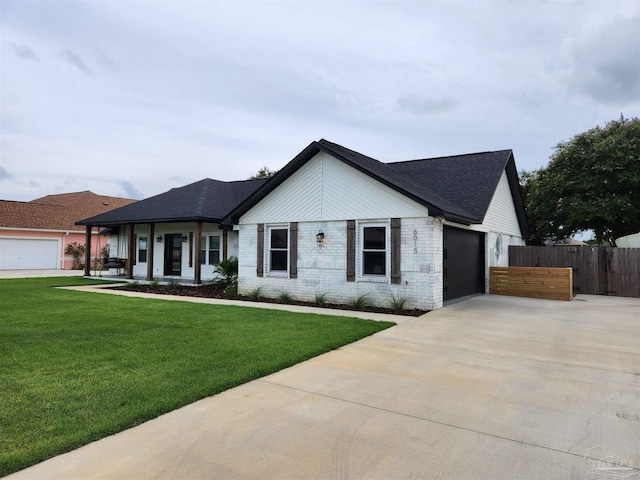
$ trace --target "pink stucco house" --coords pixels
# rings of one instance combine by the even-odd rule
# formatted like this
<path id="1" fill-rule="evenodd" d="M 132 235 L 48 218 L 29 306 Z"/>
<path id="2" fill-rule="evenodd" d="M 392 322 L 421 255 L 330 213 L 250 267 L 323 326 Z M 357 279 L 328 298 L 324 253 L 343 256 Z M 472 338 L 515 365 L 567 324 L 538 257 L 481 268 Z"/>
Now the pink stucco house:
<path id="1" fill-rule="evenodd" d="M 0 200 L 0 270 L 17 269 L 73 269 L 73 258 L 64 254 L 67 246 L 74 242 L 86 244 L 86 228 L 75 225 L 76 221 L 133 203 L 135 200 L 123 198 L 98 195 L 89 191 L 78 192 L 45 196 L 29 202 Z M 91 257 L 98 256 L 108 242 L 109 236 L 100 236 L 98 229 L 92 229 Z"/>

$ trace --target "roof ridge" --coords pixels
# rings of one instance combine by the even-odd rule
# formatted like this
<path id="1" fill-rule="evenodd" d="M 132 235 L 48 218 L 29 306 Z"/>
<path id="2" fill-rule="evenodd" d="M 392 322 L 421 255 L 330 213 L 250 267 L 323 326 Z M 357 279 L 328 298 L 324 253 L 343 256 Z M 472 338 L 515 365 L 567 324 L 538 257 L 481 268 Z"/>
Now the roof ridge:
<path id="1" fill-rule="evenodd" d="M 350 153 L 372 160 L 381 164 L 386 165 L 386 163 L 381 161 L 377 159 L 348 148 L 334 142 L 329 141 L 323 138 L 321 138 L 317 143 L 327 146 L 334 147 L 338 147 Z"/>
<path id="2" fill-rule="evenodd" d="M 461 154 L 432 157 L 416 159 L 395 161 L 386 163 L 388 165 L 393 165 L 401 163 L 419 162 L 424 161 L 444 159 L 448 158 L 474 156 L 487 154 L 507 152 L 512 152 L 512 149 L 503 149 L 501 150 L 497 150 L 478 152 L 467 153 Z"/>

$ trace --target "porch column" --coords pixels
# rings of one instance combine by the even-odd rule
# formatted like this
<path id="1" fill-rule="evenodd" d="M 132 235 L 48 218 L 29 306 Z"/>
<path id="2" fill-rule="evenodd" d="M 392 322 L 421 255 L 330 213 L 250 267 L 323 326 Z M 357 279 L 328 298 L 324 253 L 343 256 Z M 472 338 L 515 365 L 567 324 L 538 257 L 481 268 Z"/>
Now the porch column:
<path id="1" fill-rule="evenodd" d="M 224 228 L 223 232 L 222 241 L 222 246 L 223 252 L 222 259 L 227 261 L 228 257 L 228 230 Z"/>
<path id="2" fill-rule="evenodd" d="M 154 245 L 155 241 L 154 236 L 154 224 L 150 222 L 149 226 L 147 244 L 147 280 L 152 282 L 153 278 L 153 270 L 154 264 L 153 266 L 154 254 Z"/>
<path id="3" fill-rule="evenodd" d="M 201 267 L 200 254 L 202 246 L 201 244 L 202 240 L 202 222 L 197 222 L 195 235 L 196 237 L 195 241 L 194 264 L 194 284 L 201 284 Z"/>
<path id="4" fill-rule="evenodd" d="M 134 225 L 130 223 L 129 227 L 128 250 L 128 272 L 127 279 L 133 279 L 133 267 L 135 263 L 135 251 L 136 253 L 135 244 L 135 238 Z"/>
<path id="5" fill-rule="evenodd" d="M 90 276 L 91 249 L 91 238 L 92 226 L 87 224 L 86 228 L 85 239 L 85 259 L 84 272 L 84 276 Z"/>

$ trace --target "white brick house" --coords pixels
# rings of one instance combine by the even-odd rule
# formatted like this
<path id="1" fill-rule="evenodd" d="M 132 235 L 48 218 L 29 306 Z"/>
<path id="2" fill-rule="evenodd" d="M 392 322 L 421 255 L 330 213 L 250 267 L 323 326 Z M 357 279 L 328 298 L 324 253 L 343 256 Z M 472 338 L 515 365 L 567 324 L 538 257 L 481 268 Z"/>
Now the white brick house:
<path id="1" fill-rule="evenodd" d="M 439 309 L 445 300 L 487 290 L 489 265 L 508 265 L 508 245 L 524 245 L 529 234 L 513 154 L 508 150 L 386 164 L 325 140 L 313 142 L 270 179 L 232 182 L 205 179 L 82 221 L 78 225 L 112 227 L 112 255 L 121 259 L 128 278 L 165 280 L 199 284 L 214 277 L 213 268 L 221 259 L 236 255 L 239 260 L 238 290 L 243 295 L 260 288 L 262 295 L 276 297 L 284 292 L 300 300 L 312 301 L 321 293 L 329 303 L 348 303 L 364 294 L 373 305 L 388 306 L 392 298 L 406 300 L 406 308 Z"/>
<path id="2" fill-rule="evenodd" d="M 329 302 L 347 303 L 364 294 L 375 305 L 387 306 L 392 298 L 405 299 L 407 308 L 432 309 L 441 307 L 444 300 L 487 290 L 489 265 L 508 265 L 508 245 L 525 245 L 528 228 L 511 150 L 437 159 L 385 164 L 324 140 L 311 144 L 269 181 L 259 188 L 225 218 L 239 233 L 239 292 L 245 294 L 259 288 L 263 296 L 277 297 L 284 291 L 297 299 L 313 301 L 317 294 L 324 294 Z"/>

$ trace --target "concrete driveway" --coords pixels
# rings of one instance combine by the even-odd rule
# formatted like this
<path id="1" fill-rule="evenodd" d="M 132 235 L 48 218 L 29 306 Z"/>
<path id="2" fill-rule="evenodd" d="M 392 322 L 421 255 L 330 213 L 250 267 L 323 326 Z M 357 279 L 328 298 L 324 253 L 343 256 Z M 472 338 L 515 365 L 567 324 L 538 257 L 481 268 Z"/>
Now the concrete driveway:
<path id="1" fill-rule="evenodd" d="M 51 269 L 47 270 L 0 270 L 0 279 L 23 278 L 59 277 L 68 276 L 82 276 L 85 272 L 82 270 L 64 270 Z"/>
<path id="2" fill-rule="evenodd" d="M 496 296 L 481 296 L 441 309 L 283 371 L 198 402 L 121 433 L 14 474 L 10 479 L 197 479 L 201 478 L 242 479 L 557 479 L 640 478 L 640 299 L 588 296 L 578 296 L 572 303 Z"/>

